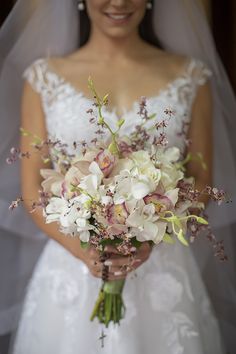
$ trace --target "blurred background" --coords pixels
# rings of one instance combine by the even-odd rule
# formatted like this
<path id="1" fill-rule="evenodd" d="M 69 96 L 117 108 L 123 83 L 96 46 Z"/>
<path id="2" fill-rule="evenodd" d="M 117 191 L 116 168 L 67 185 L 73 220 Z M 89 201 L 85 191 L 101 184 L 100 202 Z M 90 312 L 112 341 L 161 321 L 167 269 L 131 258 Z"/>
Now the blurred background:
<path id="1" fill-rule="evenodd" d="M 218 51 L 224 64 L 229 76 L 235 92 L 236 92 L 236 24 L 236 0 L 199 0 L 202 4 L 207 14 L 208 19 L 213 33 Z M 2 24 L 13 6 L 17 0 L 1 0 L 0 7 L 0 25 Z"/>

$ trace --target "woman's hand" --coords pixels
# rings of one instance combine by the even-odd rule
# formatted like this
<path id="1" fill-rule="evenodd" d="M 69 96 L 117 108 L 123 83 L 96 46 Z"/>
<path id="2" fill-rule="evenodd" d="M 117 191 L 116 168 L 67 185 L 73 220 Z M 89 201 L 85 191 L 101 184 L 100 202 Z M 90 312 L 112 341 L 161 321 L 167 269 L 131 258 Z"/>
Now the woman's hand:
<path id="1" fill-rule="evenodd" d="M 132 256 L 121 256 L 114 246 L 109 246 L 105 247 L 105 251 L 111 256 L 103 263 L 109 267 L 109 280 L 123 279 L 126 278 L 127 274 L 133 271 L 142 265 L 148 259 L 150 255 L 152 250 L 152 246 L 150 246 L 149 242 L 143 242 L 142 245 L 133 252 Z"/>
<path id="2" fill-rule="evenodd" d="M 86 264 L 92 275 L 99 278 L 103 278 L 104 266 L 106 266 L 107 270 L 107 275 L 106 280 L 115 280 L 122 279 L 126 278 L 127 274 L 140 266 L 149 258 L 152 248 L 148 242 L 143 242 L 142 245 L 133 252 L 131 256 L 124 256 L 119 253 L 117 249 L 113 246 L 105 246 L 105 253 L 103 258 L 101 258 L 100 252 L 93 247 L 89 247 L 83 250 L 80 256 L 81 260 Z"/>
<path id="3" fill-rule="evenodd" d="M 81 249 L 79 258 L 86 264 L 91 274 L 96 277 L 102 278 L 102 273 L 103 263 L 101 260 L 101 256 L 100 251 L 96 250 L 95 247 L 91 246 L 88 246 L 88 247 Z"/>

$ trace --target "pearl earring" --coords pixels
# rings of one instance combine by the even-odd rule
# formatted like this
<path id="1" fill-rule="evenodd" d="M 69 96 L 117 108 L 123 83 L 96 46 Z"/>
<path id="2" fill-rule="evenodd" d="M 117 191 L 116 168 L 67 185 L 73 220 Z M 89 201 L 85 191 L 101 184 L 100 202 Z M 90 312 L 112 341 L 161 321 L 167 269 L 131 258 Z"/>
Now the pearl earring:
<path id="1" fill-rule="evenodd" d="M 84 11 L 85 9 L 85 5 L 83 1 L 84 0 L 79 0 L 78 3 L 78 10 L 80 11 Z"/>
<path id="2" fill-rule="evenodd" d="M 153 9 L 152 8 L 152 2 L 150 1 L 149 0 L 146 4 L 146 8 L 149 10 Z"/>

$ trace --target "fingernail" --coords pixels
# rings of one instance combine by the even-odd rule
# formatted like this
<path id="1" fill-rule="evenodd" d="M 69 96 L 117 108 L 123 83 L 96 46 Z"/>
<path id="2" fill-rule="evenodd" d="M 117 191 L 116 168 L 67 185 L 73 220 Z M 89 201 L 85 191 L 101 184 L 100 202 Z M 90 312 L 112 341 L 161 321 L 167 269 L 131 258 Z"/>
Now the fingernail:
<path id="1" fill-rule="evenodd" d="M 113 273 L 115 274 L 113 275 L 118 276 L 124 274 L 120 271 L 117 271 Z"/>
<path id="2" fill-rule="evenodd" d="M 112 265 L 112 261 L 108 260 L 107 260 L 103 263 L 107 266 L 111 266 Z"/>
<path id="3" fill-rule="evenodd" d="M 130 251 L 133 252 L 134 252 L 138 249 L 137 248 L 133 246 L 134 247 L 131 247 Z"/>

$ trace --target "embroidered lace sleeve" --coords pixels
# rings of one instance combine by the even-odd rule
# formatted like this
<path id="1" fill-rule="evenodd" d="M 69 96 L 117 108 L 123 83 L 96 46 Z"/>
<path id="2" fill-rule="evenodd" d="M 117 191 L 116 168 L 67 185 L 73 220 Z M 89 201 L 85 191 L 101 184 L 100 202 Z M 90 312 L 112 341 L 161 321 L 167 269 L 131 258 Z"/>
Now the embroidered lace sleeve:
<path id="1" fill-rule="evenodd" d="M 196 90 L 197 88 L 197 86 L 201 86 L 205 84 L 212 75 L 212 73 L 211 71 L 205 63 L 200 60 L 196 59 L 192 59 L 189 64 L 188 69 L 188 75 L 192 78 L 193 82 L 196 86 Z"/>
<path id="2" fill-rule="evenodd" d="M 49 70 L 48 63 L 46 59 L 41 58 L 35 61 L 25 70 L 23 74 L 23 78 L 29 82 L 32 87 L 36 92 L 40 94 L 43 103 L 44 109 L 48 108 L 60 97 L 60 93 L 64 90 L 63 79 L 58 76 L 53 71 Z"/>
<path id="3" fill-rule="evenodd" d="M 23 76 L 23 78 L 29 82 L 32 87 L 37 93 L 42 94 L 43 94 L 45 90 L 46 90 L 48 85 L 48 81 L 46 77 L 46 67 L 47 69 L 46 63 L 44 59 L 39 59 L 35 61 L 24 71 Z"/>

